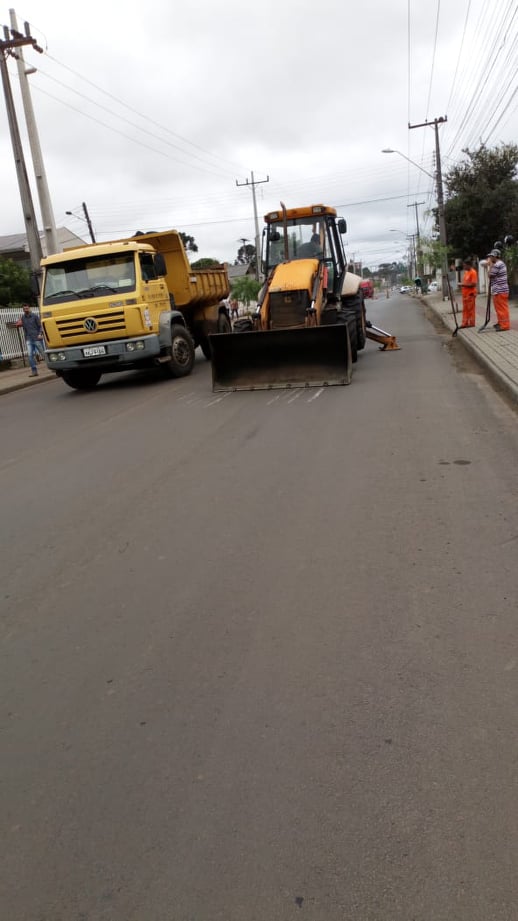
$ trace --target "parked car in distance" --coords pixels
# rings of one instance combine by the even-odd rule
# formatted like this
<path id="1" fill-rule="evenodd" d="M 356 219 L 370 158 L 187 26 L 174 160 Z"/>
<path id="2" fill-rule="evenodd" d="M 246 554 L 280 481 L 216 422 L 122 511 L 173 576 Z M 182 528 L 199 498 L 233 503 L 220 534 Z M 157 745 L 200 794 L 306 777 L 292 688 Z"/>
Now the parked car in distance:
<path id="1" fill-rule="evenodd" d="M 431 281 L 433 282 L 430 282 L 427 289 L 429 293 L 433 293 L 438 291 L 438 283 L 435 281 Z"/>
<path id="2" fill-rule="evenodd" d="M 412 290 L 411 286 L 405 285 L 404 285 L 400 287 L 400 293 L 406 293 Z"/>

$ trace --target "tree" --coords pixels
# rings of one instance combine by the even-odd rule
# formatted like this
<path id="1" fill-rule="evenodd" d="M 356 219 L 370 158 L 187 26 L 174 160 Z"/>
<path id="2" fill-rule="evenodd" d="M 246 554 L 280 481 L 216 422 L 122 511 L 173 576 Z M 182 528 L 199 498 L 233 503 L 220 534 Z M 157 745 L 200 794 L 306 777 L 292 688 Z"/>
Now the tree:
<path id="1" fill-rule="evenodd" d="M 194 237 L 183 232 L 179 232 L 179 235 L 183 243 L 185 249 L 187 253 L 194 253 L 198 252 L 198 246 L 195 241 Z"/>
<path id="2" fill-rule="evenodd" d="M 258 281 L 250 276 L 243 276 L 232 281 L 232 288 L 231 293 L 234 298 L 248 306 L 249 306 L 251 301 L 256 301 L 259 293 L 262 286 L 262 282 Z"/>
<path id="3" fill-rule="evenodd" d="M 474 253 L 483 258 L 496 242 L 508 234 L 515 234 L 518 230 L 518 144 L 503 144 L 496 148 L 489 149 L 483 145 L 475 151 L 464 149 L 465 159 L 450 169 L 445 177 L 447 197 L 445 204 L 445 216 L 449 251 L 461 257 Z"/>
<path id="4" fill-rule="evenodd" d="M 423 253 L 423 260 L 434 269 L 442 269 L 445 257 L 448 260 L 448 253 L 449 247 L 445 248 L 438 238 L 432 237 L 427 237 L 421 236 L 421 245 Z M 464 255 L 467 256 L 470 250 L 467 250 Z"/>
<path id="5" fill-rule="evenodd" d="M 235 264 L 245 264 L 250 265 L 255 267 L 256 257 L 256 250 L 254 245 L 244 242 L 243 244 L 238 250 L 236 262 Z"/>
<path id="6" fill-rule="evenodd" d="M 31 289 L 30 271 L 19 265 L 11 259 L 4 259 L 0 257 L 0 305 L 7 306 L 14 306 L 26 302 L 33 302 L 33 297 Z"/>
<path id="7" fill-rule="evenodd" d="M 201 269 L 216 267 L 220 265 L 219 261 L 215 259 L 207 257 L 198 259 L 197 261 L 191 263 L 191 268 L 196 270 Z"/>

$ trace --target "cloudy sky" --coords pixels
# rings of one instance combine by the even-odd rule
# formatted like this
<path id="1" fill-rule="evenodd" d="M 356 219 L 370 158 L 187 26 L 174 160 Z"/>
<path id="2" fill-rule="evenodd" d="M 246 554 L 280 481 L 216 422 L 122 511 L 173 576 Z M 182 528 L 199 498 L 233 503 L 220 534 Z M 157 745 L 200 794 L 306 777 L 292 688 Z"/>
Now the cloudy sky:
<path id="1" fill-rule="evenodd" d="M 15 10 L 20 28 L 27 19 L 44 55 L 24 48 L 25 63 L 38 69 L 29 79 L 56 223 L 88 239 L 81 206 L 85 201 L 99 241 L 143 230 L 177 228 L 195 236 L 201 255 L 234 262 L 242 238 L 255 239 L 252 190 L 243 185 L 254 173 L 260 226 L 263 214 L 284 201 L 288 207 L 321 202 L 335 206 L 348 223 L 347 252 L 368 267 L 401 258 L 415 229 L 417 208 L 421 232 L 430 232 L 430 211 L 436 200 L 433 127 L 408 129 L 408 125 L 448 116 L 439 131 L 444 174 L 462 155 L 462 148 L 513 141 L 518 137 L 517 55 L 518 17 L 516 0 L 367 0 L 355 4 L 342 0 L 266 0 L 254 6 L 238 0 L 163 0 L 72 3 L 59 0 L 21 0 Z M 3 98 L 0 102 L 0 235 L 25 231 Z M 15 60 L 7 62 L 30 176 L 32 172 Z M 0 25 L 10 25 L 10 5 L 1 4 Z"/>

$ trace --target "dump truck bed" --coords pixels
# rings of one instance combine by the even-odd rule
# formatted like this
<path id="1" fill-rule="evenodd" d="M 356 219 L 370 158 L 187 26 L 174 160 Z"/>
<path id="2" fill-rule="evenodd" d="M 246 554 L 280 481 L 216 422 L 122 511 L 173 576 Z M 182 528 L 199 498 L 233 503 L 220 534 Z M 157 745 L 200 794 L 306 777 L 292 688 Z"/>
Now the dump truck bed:
<path id="1" fill-rule="evenodd" d="M 136 242 L 149 244 L 164 256 L 167 270 L 166 281 L 169 292 L 173 295 L 176 307 L 181 309 L 187 306 L 192 307 L 200 307 L 213 305 L 228 297 L 230 290 L 227 268 L 223 265 L 197 270 L 192 269 L 186 256 L 180 234 L 176 231 L 168 231 L 163 233 L 154 233 L 140 234 L 132 238 Z"/>

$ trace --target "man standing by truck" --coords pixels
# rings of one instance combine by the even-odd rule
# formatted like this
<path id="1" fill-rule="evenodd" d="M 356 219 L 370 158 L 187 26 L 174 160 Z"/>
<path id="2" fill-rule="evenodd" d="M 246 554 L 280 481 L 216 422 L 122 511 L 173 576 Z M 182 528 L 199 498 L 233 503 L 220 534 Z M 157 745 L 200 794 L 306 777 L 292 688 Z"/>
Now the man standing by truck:
<path id="1" fill-rule="evenodd" d="M 31 377 L 38 376 L 37 363 L 37 355 L 39 354 L 43 360 L 45 352 L 43 341 L 43 332 L 39 316 L 32 312 L 30 305 L 26 304 L 23 307 L 23 314 L 17 325 L 23 327 L 27 345 L 29 362 L 31 369 Z"/>

